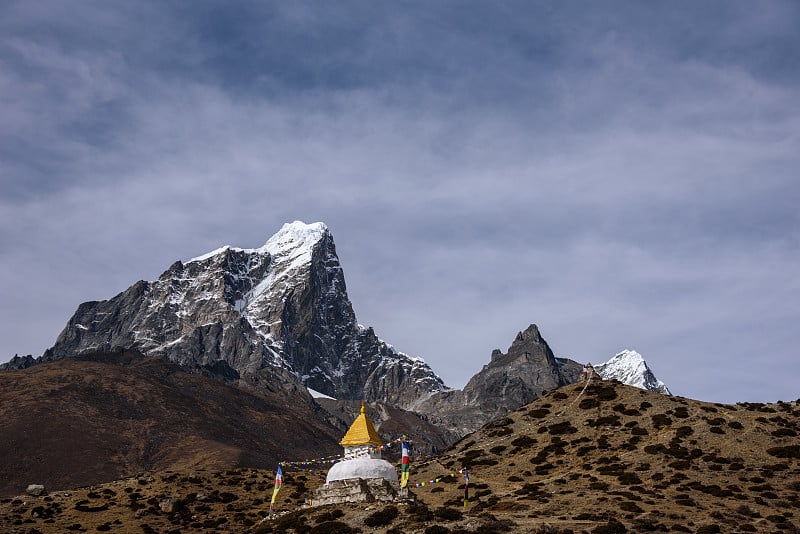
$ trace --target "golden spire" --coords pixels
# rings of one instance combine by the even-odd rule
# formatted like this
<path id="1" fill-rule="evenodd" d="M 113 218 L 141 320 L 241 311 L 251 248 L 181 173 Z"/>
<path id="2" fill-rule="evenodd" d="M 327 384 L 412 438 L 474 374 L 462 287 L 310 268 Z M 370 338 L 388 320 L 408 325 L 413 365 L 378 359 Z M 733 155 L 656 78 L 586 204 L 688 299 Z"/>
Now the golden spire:
<path id="1" fill-rule="evenodd" d="M 380 446 L 384 444 L 366 414 L 365 404 L 362 400 L 362 403 L 359 416 L 355 420 L 339 444 L 343 446 L 354 446 L 369 445 Z"/>

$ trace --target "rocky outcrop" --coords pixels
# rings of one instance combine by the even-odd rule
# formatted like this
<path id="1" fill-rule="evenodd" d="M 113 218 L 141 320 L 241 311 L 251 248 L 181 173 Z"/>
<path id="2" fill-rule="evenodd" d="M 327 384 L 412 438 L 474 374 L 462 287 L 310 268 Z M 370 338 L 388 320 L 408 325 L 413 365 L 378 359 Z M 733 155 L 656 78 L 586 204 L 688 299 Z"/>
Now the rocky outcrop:
<path id="1" fill-rule="evenodd" d="M 0 370 L 19 370 L 27 368 L 37 363 L 37 359 L 36 359 L 31 355 L 24 356 L 20 356 L 15 354 L 15 356 L 9 361 L 0 365 Z"/>
<path id="2" fill-rule="evenodd" d="M 427 414 L 431 420 L 462 436 L 479 428 L 488 421 L 528 403 L 539 397 L 543 392 L 577 381 L 583 366 L 569 359 L 557 359 L 547 343 L 542 337 L 537 326 L 533 324 L 519 333 L 505 354 L 496 348 L 492 353 L 490 362 L 471 378 L 463 390 L 450 390 L 432 395 L 418 402 L 413 409 Z"/>
<path id="3" fill-rule="evenodd" d="M 382 400 L 403 407 L 446 387 L 424 361 L 404 355 L 379 339 L 371 328 L 359 326 L 348 297 L 344 277 L 331 233 L 324 224 L 288 223 L 259 249 L 242 249 L 227 246 L 186 262 L 177 261 L 154 282 L 140 281 L 110 300 L 82 303 L 54 344 L 42 357 L 43 362 L 93 351 L 110 351 L 120 347 L 163 358 L 191 369 L 222 376 L 225 380 L 252 379 L 301 382 L 316 391 L 341 399 Z"/>

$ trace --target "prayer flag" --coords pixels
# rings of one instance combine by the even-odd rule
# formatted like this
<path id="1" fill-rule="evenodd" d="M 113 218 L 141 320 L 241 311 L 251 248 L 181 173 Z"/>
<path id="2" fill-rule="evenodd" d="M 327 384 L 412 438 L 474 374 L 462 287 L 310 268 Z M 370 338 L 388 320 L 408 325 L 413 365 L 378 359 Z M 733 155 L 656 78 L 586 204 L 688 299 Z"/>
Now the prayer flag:
<path id="1" fill-rule="evenodd" d="M 279 491 L 282 485 L 282 470 L 279 464 L 276 474 L 274 491 L 271 500 L 271 504 L 274 504 Z"/>
<path id="2" fill-rule="evenodd" d="M 469 503 L 469 494 L 468 490 L 469 484 L 469 477 L 467 469 L 464 469 L 465 478 L 464 493 L 464 507 L 467 508 Z"/>
<path id="3" fill-rule="evenodd" d="M 402 449 L 401 468 L 401 472 L 400 487 L 403 488 L 407 487 L 410 474 L 410 445 L 406 442 L 402 442 L 401 449 Z"/>

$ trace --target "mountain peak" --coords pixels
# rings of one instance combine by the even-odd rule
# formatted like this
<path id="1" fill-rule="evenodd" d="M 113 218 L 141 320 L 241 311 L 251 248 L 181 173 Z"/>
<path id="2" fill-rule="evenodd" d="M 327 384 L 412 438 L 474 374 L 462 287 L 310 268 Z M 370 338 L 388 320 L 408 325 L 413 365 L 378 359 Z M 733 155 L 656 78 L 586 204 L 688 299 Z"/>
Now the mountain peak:
<path id="1" fill-rule="evenodd" d="M 264 248 L 279 248 L 292 244 L 313 244 L 320 240 L 329 230 L 326 224 L 322 222 L 317 222 L 309 224 L 297 220 L 290 223 L 285 223 L 277 233 L 270 237 Z"/>
<path id="2" fill-rule="evenodd" d="M 605 379 L 616 379 L 623 383 L 644 389 L 655 391 L 671 395 L 671 393 L 665 384 L 656 378 L 641 354 L 634 350 L 626 349 L 617 354 L 606 362 L 595 366 L 595 370 Z"/>
<path id="3" fill-rule="evenodd" d="M 357 325 L 332 235 L 324 223 L 288 222 L 259 248 L 245 249 L 226 246 L 183 263 L 177 262 L 153 282 L 139 282 L 108 301 L 83 303 L 44 358 L 48 361 L 89 351 L 108 350 L 120 347 L 163 358 L 187 367 L 204 369 L 221 361 L 242 376 L 260 375 L 271 380 L 272 372 L 290 376 L 316 391 L 340 399 L 391 400 L 399 405 L 446 388 L 427 364 L 396 351 L 377 337 L 371 329 L 363 331 Z"/>
<path id="4" fill-rule="evenodd" d="M 295 221 L 291 223 L 286 223 L 277 233 L 273 235 L 259 251 L 269 253 L 274 262 L 283 264 L 285 268 L 299 267 L 303 265 L 311 263 L 313 252 L 316 246 L 326 238 L 330 238 L 330 233 L 326 225 L 321 222 L 306 224 L 300 221 Z"/>
<path id="5" fill-rule="evenodd" d="M 331 235 L 326 223 L 320 222 L 308 224 L 301 221 L 294 221 L 290 223 L 285 223 L 279 231 L 270 237 L 262 247 L 255 249 L 245 249 L 226 245 L 187 261 L 184 263 L 201 262 L 229 251 L 242 252 L 249 254 L 260 254 L 267 253 L 274 257 L 293 260 L 291 263 L 310 260 L 313 247 L 326 237 Z"/>
<path id="6" fill-rule="evenodd" d="M 540 332 L 536 324 L 532 324 L 524 330 L 518 333 L 511 347 L 518 346 L 522 346 L 529 343 L 538 344 L 543 342 Z"/>

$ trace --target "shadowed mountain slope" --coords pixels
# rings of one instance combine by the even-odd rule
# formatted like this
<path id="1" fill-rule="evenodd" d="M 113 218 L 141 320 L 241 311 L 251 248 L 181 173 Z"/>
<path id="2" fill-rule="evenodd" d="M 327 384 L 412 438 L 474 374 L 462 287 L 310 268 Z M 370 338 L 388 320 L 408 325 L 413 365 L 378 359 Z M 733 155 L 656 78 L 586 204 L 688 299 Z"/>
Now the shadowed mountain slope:
<path id="1" fill-rule="evenodd" d="M 172 363 L 127 352 L 87 354 L 78 359 L 68 358 L 23 370 L 0 372 L 0 496 L 20 493 L 31 483 L 41 483 L 49 487 L 68 488 L 100 483 L 148 470 L 179 469 L 220 469 L 238 466 L 272 467 L 281 459 L 298 455 L 305 457 L 339 452 L 339 430 L 325 423 L 319 409 L 301 386 L 294 391 L 264 383 L 249 389 L 231 387 L 211 378 L 189 373 Z"/>

